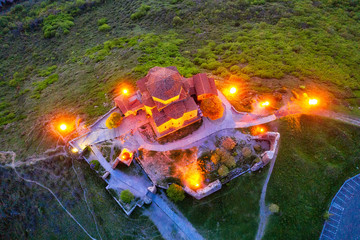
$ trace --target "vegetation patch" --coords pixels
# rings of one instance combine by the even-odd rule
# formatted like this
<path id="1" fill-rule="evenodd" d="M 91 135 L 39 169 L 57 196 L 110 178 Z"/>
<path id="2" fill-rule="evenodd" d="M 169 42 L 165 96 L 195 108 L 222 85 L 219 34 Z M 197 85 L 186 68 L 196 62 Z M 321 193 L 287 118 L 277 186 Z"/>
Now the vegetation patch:
<path id="1" fill-rule="evenodd" d="M 137 10 L 136 12 L 131 15 L 131 19 L 134 20 L 138 19 L 146 15 L 147 13 L 151 8 L 150 6 L 145 4 L 141 4 L 141 5 Z"/>
<path id="2" fill-rule="evenodd" d="M 130 202 L 134 199 L 134 195 L 132 194 L 130 190 L 123 190 L 122 192 L 121 190 L 120 199 L 121 201 L 125 203 L 132 203 Z"/>
<path id="3" fill-rule="evenodd" d="M 41 92 L 45 89 L 50 85 L 55 82 L 58 81 L 59 77 L 59 75 L 57 74 L 53 74 L 42 81 L 33 83 L 33 84 L 35 87 L 33 94 L 31 97 L 34 98 L 39 99 L 40 97 Z"/>
<path id="4" fill-rule="evenodd" d="M 167 190 L 166 191 L 167 195 L 171 200 L 175 202 L 182 201 L 185 197 L 184 191 L 181 186 L 180 186 L 176 184 L 171 184 Z"/>
<path id="5" fill-rule="evenodd" d="M 51 14 L 44 19 L 42 30 L 45 38 L 50 38 L 55 36 L 58 37 L 62 34 L 67 34 L 70 32 L 70 28 L 74 25 L 73 21 L 73 17 L 69 14 L 64 13 L 60 13 L 55 15 Z"/>

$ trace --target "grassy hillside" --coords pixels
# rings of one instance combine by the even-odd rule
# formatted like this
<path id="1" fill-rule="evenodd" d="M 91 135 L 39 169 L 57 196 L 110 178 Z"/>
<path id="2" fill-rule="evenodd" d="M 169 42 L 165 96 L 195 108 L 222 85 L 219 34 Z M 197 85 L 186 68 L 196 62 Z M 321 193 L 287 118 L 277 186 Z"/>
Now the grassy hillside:
<path id="1" fill-rule="evenodd" d="M 4 149 L 21 149 L 25 154 L 45 150 L 49 145 L 37 146 L 42 136 L 31 135 L 31 140 L 24 134 L 31 128 L 45 134 L 44 122 L 59 112 L 78 114 L 90 121 L 110 109 L 119 86 L 125 83 L 132 84 L 152 67 L 175 65 L 185 77 L 203 71 L 218 75 L 220 79 L 226 80 L 232 75 L 237 76 L 237 81 L 242 81 L 258 89 L 270 92 L 283 86 L 299 86 L 310 80 L 319 83 L 334 97 L 334 103 L 345 106 L 347 111 L 356 111 L 359 105 L 360 59 L 360 42 L 359 5 L 357 1 L 256 1 L 248 0 L 226 1 L 175 1 L 89 1 L 63 1 L 25 1 L 2 13 L 0 17 L 1 38 L 0 65 L 0 107 L 1 143 Z M 253 83 L 253 77 L 263 77 L 262 83 Z"/>
<path id="2" fill-rule="evenodd" d="M 277 0 L 168 0 L 164 1 L 148 0 L 57 0 L 20 1 L 0 14 L 0 150 L 14 150 L 21 161 L 34 154 L 43 152 L 58 143 L 58 138 L 49 132 L 49 124 L 54 116 L 67 114 L 80 117 L 89 124 L 113 106 L 112 100 L 122 86 L 130 87 L 152 67 L 175 65 L 184 76 L 205 72 L 214 75 L 220 83 L 232 81 L 264 93 L 271 94 L 284 87 L 290 90 L 313 84 L 331 98 L 326 107 L 360 115 L 360 0 L 301 0 L 295 1 Z M 282 237 L 288 239 L 310 239 L 318 237 L 323 223 L 322 217 L 333 195 L 346 178 L 358 172 L 359 161 L 358 154 L 360 134 L 357 128 L 318 118 L 300 117 L 301 128 L 294 129 L 284 121 L 277 123 L 282 139 L 279 155 L 269 186 L 267 202 L 280 205 L 280 215 L 271 216 L 266 239 Z M 200 202 L 188 198 L 178 206 L 204 236 L 213 239 L 233 238 L 240 235 L 245 239 L 252 239 L 256 231 L 258 216 L 258 198 L 266 170 L 255 175 L 245 176 L 231 183 L 220 192 Z M 50 239 L 59 235 L 66 239 L 71 232 L 79 238 L 85 237 L 74 225 L 69 226 L 69 220 L 49 194 L 16 178 L 12 170 L 0 168 L 3 202 L 10 220 L 0 229 L 14 229 L 9 236 Z M 148 219 L 137 215 L 132 219 L 125 218 L 105 191 L 102 182 L 86 169 L 84 173 L 92 204 L 101 225 L 100 233 L 107 240 L 121 235 L 125 238 L 158 238 L 158 233 Z M 72 211 L 84 221 L 92 234 L 97 235 L 90 217 L 83 206 L 76 206 L 75 201 L 83 201 L 77 180 L 69 165 L 56 162 L 19 169 L 27 176 L 45 182 L 56 189 Z M 126 225 L 132 228 L 114 230 L 113 225 Z M 62 179 L 58 187 L 52 179 Z M 144 232 L 139 231 L 144 223 L 147 227 Z"/>
<path id="3" fill-rule="evenodd" d="M 280 213 L 270 217 L 268 228 L 264 239 L 276 239 L 280 236 L 285 239 L 317 239 L 320 235 L 324 221 L 324 214 L 328 210 L 330 202 L 345 180 L 360 173 L 360 129 L 356 127 L 318 117 L 300 116 L 298 128 L 286 121 L 280 121 L 278 128 L 281 134 L 281 143 L 277 160 L 268 186 L 267 203 L 274 203 L 279 205 Z"/>
<path id="4" fill-rule="evenodd" d="M 141 216 L 141 211 L 135 210 L 131 217 L 127 217 L 105 189 L 106 185 L 103 180 L 96 176 L 93 171 L 85 161 L 72 160 L 66 157 L 50 157 L 29 166 L 21 166 L 16 169 L 22 177 L 39 182 L 53 191 L 67 209 L 86 230 L 91 236 L 97 239 L 162 239 L 156 227 L 147 217 Z M 0 225 L 0 239 L 88 239 L 87 235 L 80 228 L 66 213 L 51 194 L 46 190 L 35 184 L 26 183 L 18 177 L 12 169 L 0 167 L 1 188 L 0 193 L 0 210 L 2 218 Z"/>

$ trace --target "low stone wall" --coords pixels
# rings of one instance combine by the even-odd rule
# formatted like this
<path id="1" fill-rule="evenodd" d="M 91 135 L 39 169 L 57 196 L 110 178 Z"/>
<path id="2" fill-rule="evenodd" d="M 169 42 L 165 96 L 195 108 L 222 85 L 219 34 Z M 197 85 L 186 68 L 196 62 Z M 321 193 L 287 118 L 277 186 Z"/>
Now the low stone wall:
<path id="1" fill-rule="evenodd" d="M 251 167 L 251 171 L 256 171 L 265 166 L 274 159 L 275 156 L 276 158 L 276 153 L 278 149 L 279 145 L 280 133 L 276 132 L 267 132 L 269 133 L 263 135 L 255 136 L 254 139 L 262 140 L 266 140 L 270 141 L 270 150 L 264 152 L 261 156 L 261 161 L 257 163 L 253 166 Z"/>
<path id="2" fill-rule="evenodd" d="M 198 200 L 203 198 L 221 189 L 222 187 L 222 185 L 220 181 L 218 180 L 216 180 L 204 188 L 195 191 L 191 189 L 186 186 L 184 187 L 184 191 L 191 196 L 197 199 Z"/>

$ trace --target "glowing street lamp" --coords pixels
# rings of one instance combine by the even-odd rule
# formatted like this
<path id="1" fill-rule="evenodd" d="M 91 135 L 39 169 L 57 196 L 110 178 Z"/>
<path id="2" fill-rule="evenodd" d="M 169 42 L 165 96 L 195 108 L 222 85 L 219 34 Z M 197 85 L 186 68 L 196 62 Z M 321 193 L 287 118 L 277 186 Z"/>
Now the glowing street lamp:
<path id="1" fill-rule="evenodd" d="M 128 94 L 128 89 L 124 89 L 122 90 L 123 94 L 126 94 L 124 95 Z"/>
<path id="2" fill-rule="evenodd" d="M 260 105 L 260 107 L 266 107 L 270 105 L 269 101 L 264 101 L 266 102 L 261 102 Z"/>
<path id="3" fill-rule="evenodd" d="M 308 101 L 309 105 L 317 105 L 318 104 L 318 100 L 316 99 L 309 99 L 309 103 Z"/>
<path id="4" fill-rule="evenodd" d="M 77 148 L 73 148 L 70 150 L 74 153 L 78 153 L 78 149 Z"/>
<path id="5" fill-rule="evenodd" d="M 61 131 L 66 131 L 67 129 L 67 125 L 63 123 L 63 124 L 60 125 L 59 128 Z"/>
<path id="6" fill-rule="evenodd" d="M 230 94 L 235 94 L 237 90 L 235 87 L 231 87 L 230 90 Z"/>

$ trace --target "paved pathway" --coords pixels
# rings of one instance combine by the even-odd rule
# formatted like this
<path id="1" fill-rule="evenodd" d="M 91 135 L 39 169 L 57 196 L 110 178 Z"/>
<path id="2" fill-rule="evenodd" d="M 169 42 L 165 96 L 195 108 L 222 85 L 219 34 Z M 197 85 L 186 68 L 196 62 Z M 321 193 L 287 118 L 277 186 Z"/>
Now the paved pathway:
<path id="1" fill-rule="evenodd" d="M 352 178 L 347 180 L 342 186 L 333 199 L 331 203 L 329 211 L 330 217 L 325 223 L 319 240 L 336 240 L 353 239 L 357 240 L 360 239 L 360 173 Z"/>
<path id="2" fill-rule="evenodd" d="M 259 203 L 260 205 L 260 212 L 259 217 L 260 215 L 260 220 L 255 240 L 259 240 L 263 238 L 268 220 L 268 219 L 271 214 L 271 213 L 266 205 L 265 201 L 268 183 L 274 167 L 276 160 L 279 147 L 279 143 L 276 149 L 275 154 L 272 161 L 271 162 L 265 182 L 263 186 Z"/>
<path id="3" fill-rule="evenodd" d="M 148 196 L 152 199 L 153 203 L 157 205 L 181 230 L 186 236 L 188 240 L 202 240 L 203 238 L 196 230 L 192 225 L 180 212 L 176 211 L 176 212 L 169 207 L 169 203 L 159 195 L 148 192 Z"/>

